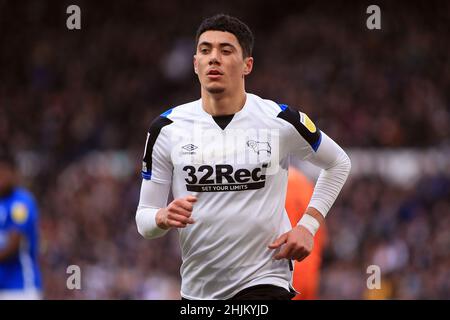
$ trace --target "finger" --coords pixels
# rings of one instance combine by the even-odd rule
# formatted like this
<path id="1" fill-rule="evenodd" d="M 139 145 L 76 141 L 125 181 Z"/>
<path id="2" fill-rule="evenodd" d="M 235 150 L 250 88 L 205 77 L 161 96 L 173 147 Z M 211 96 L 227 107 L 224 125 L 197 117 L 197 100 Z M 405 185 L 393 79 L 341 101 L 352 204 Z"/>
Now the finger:
<path id="1" fill-rule="evenodd" d="M 185 228 L 186 226 L 186 224 L 180 222 L 175 220 L 168 219 L 168 221 L 167 221 L 169 226 L 171 227 L 180 228 Z"/>
<path id="2" fill-rule="evenodd" d="M 181 221 L 185 223 L 193 223 L 196 221 L 191 217 L 191 213 L 182 209 L 174 209 L 170 211 L 169 210 L 168 217 L 169 218 L 173 220 Z"/>
<path id="3" fill-rule="evenodd" d="M 192 195 L 190 195 L 184 198 L 184 199 L 188 201 L 188 202 L 195 203 L 197 201 L 197 197 Z"/>
<path id="4" fill-rule="evenodd" d="M 293 247 L 292 245 L 285 245 L 282 250 L 273 257 L 273 259 L 277 260 L 284 259 L 289 259 L 292 257 Z"/>
<path id="5" fill-rule="evenodd" d="M 191 212 L 193 209 L 193 204 L 190 202 L 184 199 L 179 200 L 181 201 L 176 202 L 177 205 L 182 208 L 186 210 Z"/>
<path id="6" fill-rule="evenodd" d="M 282 235 L 272 243 L 267 248 L 274 249 L 279 247 L 287 241 L 288 234 L 286 233 L 285 233 Z"/>
<path id="7" fill-rule="evenodd" d="M 169 214 L 177 214 L 182 215 L 189 218 L 192 214 L 192 212 L 188 211 L 181 207 L 178 207 L 174 205 L 175 206 L 171 206 L 168 211 L 169 211 Z"/>
<path id="8" fill-rule="evenodd" d="M 173 214 L 168 217 L 172 220 L 180 222 L 184 224 L 193 224 L 195 221 L 191 218 L 189 218 L 183 215 L 177 214 Z"/>

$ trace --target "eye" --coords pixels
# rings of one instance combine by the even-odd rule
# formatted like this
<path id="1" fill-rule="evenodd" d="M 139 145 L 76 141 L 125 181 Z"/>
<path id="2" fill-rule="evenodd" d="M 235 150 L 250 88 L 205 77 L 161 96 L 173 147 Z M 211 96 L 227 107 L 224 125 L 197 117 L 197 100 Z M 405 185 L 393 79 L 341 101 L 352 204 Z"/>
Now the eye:
<path id="1" fill-rule="evenodd" d="M 228 49 L 223 49 L 222 52 L 223 54 L 228 55 L 232 53 L 232 51 Z"/>
<path id="2" fill-rule="evenodd" d="M 201 54 L 206 54 L 210 51 L 206 48 L 202 48 L 199 50 Z"/>

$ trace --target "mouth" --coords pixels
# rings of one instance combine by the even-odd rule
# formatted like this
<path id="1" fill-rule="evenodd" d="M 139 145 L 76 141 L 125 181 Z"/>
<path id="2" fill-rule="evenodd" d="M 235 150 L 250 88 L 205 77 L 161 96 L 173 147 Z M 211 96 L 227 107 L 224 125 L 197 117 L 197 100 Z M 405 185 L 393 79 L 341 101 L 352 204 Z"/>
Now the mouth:
<path id="1" fill-rule="evenodd" d="M 216 69 L 212 69 L 207 72 L 207 74 L 208 78 L 212 79 L 216 79 L 220 78 L 223 74 L 220 70 Z"/>

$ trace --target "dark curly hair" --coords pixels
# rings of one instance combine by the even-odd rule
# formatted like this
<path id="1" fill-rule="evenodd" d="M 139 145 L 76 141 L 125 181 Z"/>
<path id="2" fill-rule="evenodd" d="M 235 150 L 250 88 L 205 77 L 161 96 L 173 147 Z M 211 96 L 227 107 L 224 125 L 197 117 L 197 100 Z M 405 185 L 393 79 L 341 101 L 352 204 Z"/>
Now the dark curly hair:
<path id="1" fill-rule="evenodd" d="M 236 36 L 239 43 L 242 48 L 244 58 L 249 57 L 252 55 L 253 46 L 254 42 L 254 37 L 252 32 L 248 26 L 237 18 L 224 14 L 217 14 L 202 21 L 197 31 L 196 36 L 196 42 L 198 45 L 198 40 L 202 33 L 210 30 L 215 31 L 224 31 L 229 32 Z"/>

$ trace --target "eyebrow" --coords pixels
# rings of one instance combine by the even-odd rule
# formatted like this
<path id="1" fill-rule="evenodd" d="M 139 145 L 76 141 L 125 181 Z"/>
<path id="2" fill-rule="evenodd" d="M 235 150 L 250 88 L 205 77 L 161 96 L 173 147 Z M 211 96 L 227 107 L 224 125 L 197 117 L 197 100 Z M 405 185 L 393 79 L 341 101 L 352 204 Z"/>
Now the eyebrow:
<path id="1" fill-rule="evenodd" d="M 212 43 L 206 41 L 202 41 L 202 42 L 198 44 L 198 47 L 202 46 L 202 45 L 210 47 L 212 47 Z M 220 43 L 219 46 L 222 47 L 229 46 L 235 49 L 235 46 L 233 44 L 226 42 L 222 42 L 224 43 Z"/>

